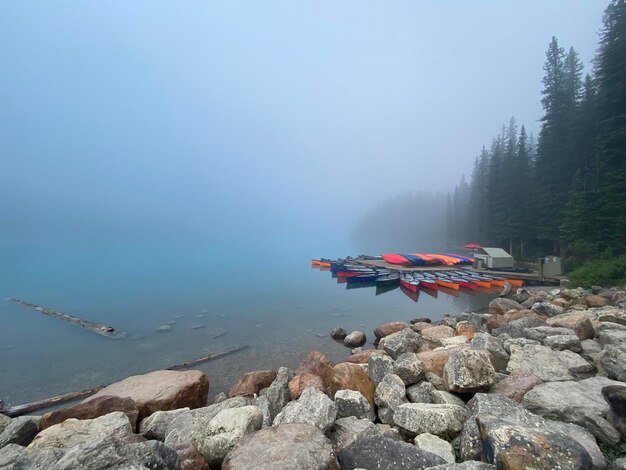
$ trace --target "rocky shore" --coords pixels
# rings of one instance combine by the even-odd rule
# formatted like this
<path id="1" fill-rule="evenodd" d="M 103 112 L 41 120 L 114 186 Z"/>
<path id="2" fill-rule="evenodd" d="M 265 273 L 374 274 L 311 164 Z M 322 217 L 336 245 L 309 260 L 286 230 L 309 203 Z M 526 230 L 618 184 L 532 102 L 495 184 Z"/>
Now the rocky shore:
<path id="1" fill-rule="evenodd" d="M 596 288 L 590 291 L 561 289 L 529 291 L 522 289 L 491 301 L 488 313 L 464 313 L 432 324 L 429 319 L 401 320 L 376 327 L 373 347 L 367 347 L 366 333 L 337 327 L 330 335 L 352 349 L 345 361 L 335 364 L 318 351 L 309 352 L 295 371 L 282 367 L 274 371 L 250 371 L 208 405 L 209 378 L 201 371 L 160 371 L 128 378 L 107 387 L 78 404 L 39 416 L 7 417 L 0 413 L 0 470 L 9 469 L 141 468 L 152 469 L 405 469 L 626 469 L 626 291 Z"/>

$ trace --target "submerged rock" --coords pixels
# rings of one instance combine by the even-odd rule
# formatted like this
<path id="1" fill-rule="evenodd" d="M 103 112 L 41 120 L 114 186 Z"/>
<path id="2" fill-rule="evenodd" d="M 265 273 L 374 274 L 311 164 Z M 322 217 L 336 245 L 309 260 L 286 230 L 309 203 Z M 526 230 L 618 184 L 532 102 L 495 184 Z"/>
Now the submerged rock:
<path id="1" fill-rule="evenodd" d="M 330 334 L 333 339 L 338 340 L 343 340 L 347 335 L 347 334 L 346 330 L 342 327 L 337 327 L 332 330 Z"/>
<path id="2" fill-rule="evenodd" d="M 354 331 L 347 335 L 344 339 L 344 345 L 351 348 L 363 346 L 366 342 L 366 336 L 364 332 L 358 331 Z"/>

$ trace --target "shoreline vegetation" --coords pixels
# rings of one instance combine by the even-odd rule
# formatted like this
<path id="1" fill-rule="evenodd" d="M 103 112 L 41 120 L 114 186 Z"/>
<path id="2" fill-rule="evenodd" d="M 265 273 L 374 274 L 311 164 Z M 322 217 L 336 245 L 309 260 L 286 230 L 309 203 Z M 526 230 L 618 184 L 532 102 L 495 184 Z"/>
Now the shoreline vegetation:
<path id="1" fill-rule="evenodd" d="M 113 384 L 77 404 L 37 416 L 0 417 L 0 465 L 10 469 L 41 468 L 49 469 L 130 467 L 164 469 L 245 469 L 249 468 L 324 469 L 380 468 L 385 469 L 476 469 L 515 468 L 622 469 L 626 463 L 626 309 L 626 292 L 623 288 L 518 289 L 492 301 L 486 313 L 468 312 L 433 323 L 427 318 L 402 319 L 377 326 L 371 334 L 338 326 L 330 336 L 346 346 L 346 360 L 334 364 L 320 352 L 309 351 L 295 371 L 284 368 L 248 372 L 208 405 L 209 377 L 199 370 L 162 370 L 131 377 Z"/>

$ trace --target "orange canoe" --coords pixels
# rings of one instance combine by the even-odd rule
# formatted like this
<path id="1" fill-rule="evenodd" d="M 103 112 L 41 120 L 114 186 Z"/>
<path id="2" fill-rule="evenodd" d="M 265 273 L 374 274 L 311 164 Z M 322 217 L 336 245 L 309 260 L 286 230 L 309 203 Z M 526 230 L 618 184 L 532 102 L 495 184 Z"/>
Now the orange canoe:
<path id="1" fill-rule="evenodd" d="M 459 284 L 452 282 L 445 281 L 440 279 L 437 279 L 436 281 L 438 285 L 451 289 L 455 290 L 459 290 Z"/>

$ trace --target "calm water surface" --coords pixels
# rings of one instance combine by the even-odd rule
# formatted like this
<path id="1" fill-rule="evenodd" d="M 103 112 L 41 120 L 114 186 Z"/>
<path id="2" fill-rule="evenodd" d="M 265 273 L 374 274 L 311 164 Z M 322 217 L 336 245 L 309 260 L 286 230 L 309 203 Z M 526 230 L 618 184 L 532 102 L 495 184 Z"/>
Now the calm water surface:
<path id="1" fill-rule="evenodd" d="M 317 349 L 337 361 L 349 355 L 349 350 L 331 339 L 327 333 L 339 324 L 349 330 L 365 330 L 371 348 L 373 327 L 381 323 L 424 316 L 437 320 L 442 316 L 485 307 L 495 294 L 461 294 L 457 297 L 440 293 L 437 299 L 422 293 L 416 303 L 398 288 L 377 296 L 375 288 L 349 289 L 333 280 L 330 273 L 310 268 L 311 256 L 344 256 L 351 252 L 335 250 L 312 253 L 306 250 L 238 251 L 223 248 L 93 247 L 16 247 L 0 250 L 3 262 L 0 268 L 0 398 L 10 404 L 19 404 L 108 383 L 130 375 L 163 368 L 209 354 L 245 345 L 250 347 L 239 353 L 198 366 L 210 375 L 210 397 L 225 389 L 245 371 L 285 366 L 294 367 L 309 350 Z M 14 297 L 118 328 L 126 332 L 126 339 L 111 339 L 46 316 L 9 301 L 5 297 Z M 158 326 L 171 325 L 171 332 L 156 333 Z"/>

